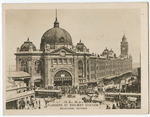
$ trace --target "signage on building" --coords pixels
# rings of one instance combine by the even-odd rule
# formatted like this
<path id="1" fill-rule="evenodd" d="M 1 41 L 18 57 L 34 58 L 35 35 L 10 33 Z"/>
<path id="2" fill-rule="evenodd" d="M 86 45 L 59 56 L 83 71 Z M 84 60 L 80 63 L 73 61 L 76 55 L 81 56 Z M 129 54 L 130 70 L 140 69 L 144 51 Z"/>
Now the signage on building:
<path id="1" fill-rule="evenodd" d="M 61 77 L 65 77 L 65 74 L 61 74 Z"/>

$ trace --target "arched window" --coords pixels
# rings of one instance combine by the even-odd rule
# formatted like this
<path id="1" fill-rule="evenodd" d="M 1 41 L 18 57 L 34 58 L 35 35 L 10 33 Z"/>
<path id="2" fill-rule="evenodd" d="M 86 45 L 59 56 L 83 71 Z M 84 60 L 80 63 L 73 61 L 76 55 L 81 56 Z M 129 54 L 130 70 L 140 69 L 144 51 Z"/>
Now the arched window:
<path id="1" fill-rule="evenodd" d="M 27 60 L 22 60 L 21 63 L 21 71 L 27 72 L 28 74 L 28 64 Z"/>
<path id="2" fill-rule="evenodd" d="M 79 61 L 78 62 L 78 75 L 79 77 L 83 77 L 83 64 L 81 60 Z"/>
<path id="3" fill-rule="evenodd" d="M 59 38 L 60 43 L 64 43 L 64 37 L 60 37 L 62 38 Z"/>
<path id="4" fill-rule="evenodd" d="M 37 75 L 41 75 L 42 73 L 42 62 L 40 60 L 36 60 L 38 61 L 35 61 L 35 74 Z"/>

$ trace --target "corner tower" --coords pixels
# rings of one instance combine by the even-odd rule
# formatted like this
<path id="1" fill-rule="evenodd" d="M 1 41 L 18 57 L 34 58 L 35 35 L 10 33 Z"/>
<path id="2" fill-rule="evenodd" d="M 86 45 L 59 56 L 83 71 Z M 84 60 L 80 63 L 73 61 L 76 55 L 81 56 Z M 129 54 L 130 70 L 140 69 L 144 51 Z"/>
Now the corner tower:
<path id="1" fill-rule="evenodd" d="M 127 39 L 125 35 L 125 33 L 122 38 L 121 45 L 121 56 L 123 57 L 124 56 L 128 56 L 128 44 Z"/>

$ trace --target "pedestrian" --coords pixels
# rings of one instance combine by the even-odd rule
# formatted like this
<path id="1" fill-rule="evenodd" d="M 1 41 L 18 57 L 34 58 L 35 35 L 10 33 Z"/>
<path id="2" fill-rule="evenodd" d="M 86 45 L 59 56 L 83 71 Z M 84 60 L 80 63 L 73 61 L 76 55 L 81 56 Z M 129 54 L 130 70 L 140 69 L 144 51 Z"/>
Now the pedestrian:
<path id="1" fill-rule="evenodd" d="M 45 104 L 45 108 L 47 108 L 47 102 L 45 98 L 44 97 Z"/>
<path id="2" fill-rule="evenodd" d="M 41 108 L 41 104 L 40 103 L 41 103 L 39 98 L 39 108 L 40 110 Z"/>
<path id="3" fill-rule="evenodd" d="M 34 103 L 34 107 L 36 110 L 37 106 L 37 99 L 35 97 Z"/>
<path id="4" fill-rule="evenodd" d="M 29 98 L 28 97 L 26 98 L 27 104 L 27 111 L 29 108 Z"/>
<path id="5" fill-rule="evenodd" d="M 25 110 L 27 110 L 27 99 L 26 98 L 24 99 L 25 105 Z"/>
<path id="6" fill-rule="evenodd" d="M 106 105 L 106 109 L 109 109 L 109 107 L 110 106 Z"/>
<path id="7" fill-rule="evenodd" d="M 29 103 L 29 108 L 32 108 L 32 98 L 30 96 Z"/>
<path id="8" fill-rule="evenodd" d="M 115 106 L 114 103 L 112 109 L 115 109 Z"/>
<path id="9" fill-rule="evenodd" d="M 35 99 L 32 98 L 32 108 L 34 108 L 35 107 L 34 102 L 35 104 Z"/>

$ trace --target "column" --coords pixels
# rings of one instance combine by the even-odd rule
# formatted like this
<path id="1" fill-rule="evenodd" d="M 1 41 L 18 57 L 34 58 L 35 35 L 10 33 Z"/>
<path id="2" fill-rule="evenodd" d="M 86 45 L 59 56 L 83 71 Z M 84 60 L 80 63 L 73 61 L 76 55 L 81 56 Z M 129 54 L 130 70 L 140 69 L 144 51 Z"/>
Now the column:
<path id="1" fill-rule="evenodd" d="M 113 75 L 114 76 L 113 72 L 114 70 L 113 63 L 114 65 L 113 59 L 111 62 L 111 77 Z"/>
<path id="2" fill-rule="evenodd" d="M 105 65 L 105 77 L 107 77 L 107 60 L 104 61 Z"/>
<path id="3" fill-rule="evenodd" d="M 45 70 L 44 71 L 45 81 L 44 86 L 47 87 L 48 87 L 48 56 L 44 56 L 44 66 Z"/>
<path id="4" fill-rule="evenodd" d="M 32 85 L 33 87 L 34 83 L 34 77 L 33 79 L 34 73 L 34 60 L 33 59 L 29 61 L 28 62 L 28 63 L 30 67 L 29 69 L 31 77 L 30 81 L 30 85 Z"/>
<path id="5" fill-rule="evenodd" d="M 73 57 L 73 59 L 72 59 L 72 66 L 73 66 L 73 70 L 72 71 L 73 73 L 72 74 L 73 76 L 72 76 L 72 86 L 75 86 L 75 71 L 76 69 L 75 69 L 75 58 Z M 68 59 L 67 59 L 68 60 Z M 67 61 L 68 62 L 68 61 Z"/>
<path id="6" fill-rule="evenodd" d="M 32 73 L 33 70 L 32 69 L 34 69 L 34 63 L 32 64 L 32 59 L 30 58 L 30 59 L 28 59 L 28 72 L 32 76 L 33 73 Z M 34 61 L 33 61 L 34 62 Z"/>
<path id="7" fill-rule="evenodd" d="M 48 67 L 47 72 L 48 82 L 48 86 L 53 86 L 54 80 L 52 76 L 51 78 L 50 71 L 51 65 L 52 61 L 51 63 L 51 58 L 49 56 L 47 61 L 48 63 L 47 69 Z"/>
<path id="8" fill-rule="evenodd" d="M 16 71 L 20 71 L 20 61 L 19 56 L 16 56 Z"/>
<path id="9" fill-rule="evenodd" d="M 75 69 L 74 74 L 74 84 L 75 86 L 79 86 L 78 71 L 78 60 L 76 55 L 74 58 L 74 71 Z"/>
<path id="10" fill-rule="evenodd" d="M 91 60 L 89 58 L 89 81 L 91 81 Z"/>
<path id="11" fill-rule="evenodd" d="M 86 79 L 85 80 L 87 81 L 87 74 L 88 76 L 87 67 L 87 57 L 85 57 L 85 77 Z"/>
<path id="12" fill-rule="evenodd" d="M 84 57 L 84 77 L 86 78 L 87 73 L 86 68 L 87 65 L 85 64 L 87 64 L 86 57 L 85 55 Z"/>
<path id="13" fill-rule="evenodd" d="M 43 87 L 45 83 L 44 70 L 44 59 L 40 59 L 42 60 L 42 72 L 41 76 L 42 82 L 42 87 Z"/>
<path id="14" fill-rule="evenodd" d="M 97 59 L 95 59 L 95 77 L 96 77 L 95 79 L 96 81 L 98 76 L 97 75 L 98 70 L 97 69 Z"/>

